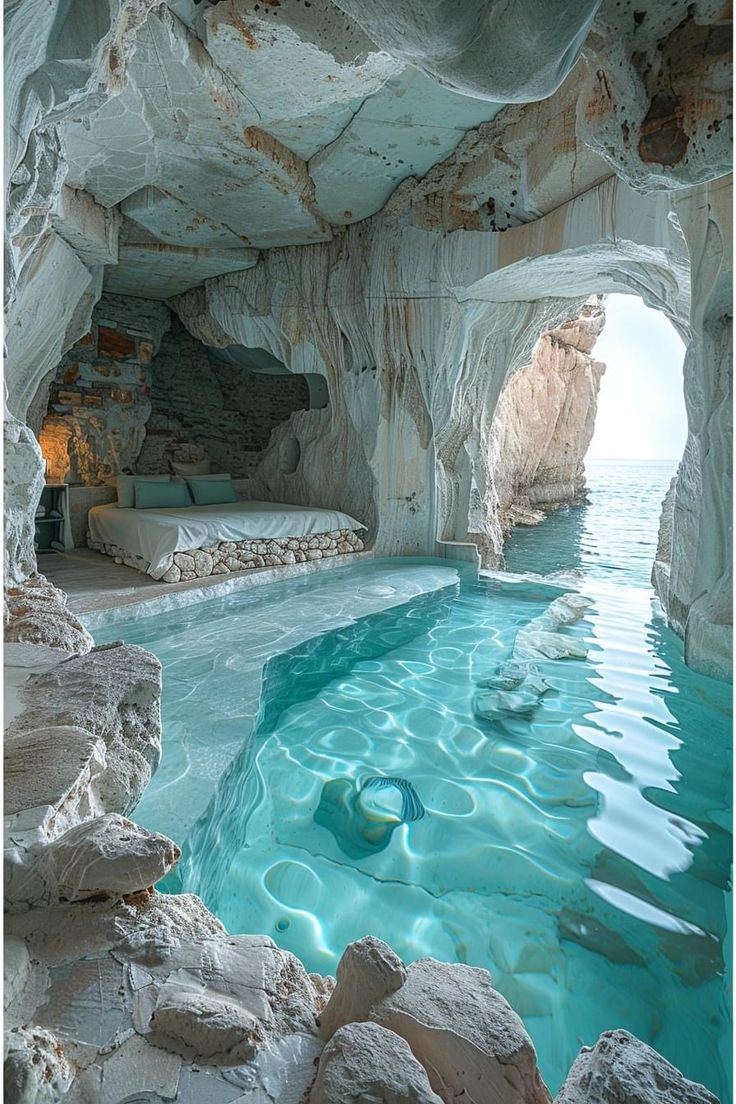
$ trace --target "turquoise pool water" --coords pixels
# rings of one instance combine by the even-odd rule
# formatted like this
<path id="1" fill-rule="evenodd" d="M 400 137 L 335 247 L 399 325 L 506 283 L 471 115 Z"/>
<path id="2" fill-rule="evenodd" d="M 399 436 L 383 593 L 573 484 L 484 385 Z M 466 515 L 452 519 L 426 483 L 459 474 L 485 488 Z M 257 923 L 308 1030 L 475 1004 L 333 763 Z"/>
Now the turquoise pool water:
<path id="1" fill-rule="evenodd" d="M 510 579 L 462 574 L 452 584 L 313 637 L 293 648 L 268 646 L 262 686 L 251 688 L 252 656 L 245 657 L 256 624 L 280 606 L 298 613 L 319 587 L 371 592 L 396 586 L 403 560 L 357 566 L 184 609 L 97 632 L 98 641 L 123 638 L 154 650 L 165 666 L 164 762 L 135 816 L 149 827 L 171 832 L 182 809 L 204 807 L 186 831 L 181 867 L 168 888 L 197 891 L 232 932 L 266 931 L 314 970 L 332 973 L 346 943 L 370 931 L 389 941 L 407 961 L 422 955 L 485 966 L 528 1026 L 549 1086 L 556 1090 L 579 1048 L 608 1027 L 627 1027 L 721 1097 L 730 1100 L 728 985 L 730 909 L 730 691 L 684 667 L 681 643 L 660 618 L 648 583 L 660 504 L 673 470 L 669 465 L 590 465 L 591 505 L 560 511 L 532 530 L 517 530 L 506 549 Z M 571 589 L 590 599 L 587 615 L 561 632 L 589 650 L 586 657 L 536 662 L 550 688 L 528 712 L 483 718 L 474 709 L 480 685 L 510 656 L 517 633 Z M 528 576 L 570 570 L 565 581 Z"/>

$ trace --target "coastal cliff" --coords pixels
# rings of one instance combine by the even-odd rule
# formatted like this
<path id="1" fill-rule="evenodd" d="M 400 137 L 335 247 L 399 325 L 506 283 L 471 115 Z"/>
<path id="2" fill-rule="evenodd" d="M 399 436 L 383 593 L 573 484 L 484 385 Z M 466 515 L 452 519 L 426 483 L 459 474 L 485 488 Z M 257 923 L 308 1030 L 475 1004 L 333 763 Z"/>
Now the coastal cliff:
<path id="1" fill-rule="evenodd" d="M 499 397 L 491 432 L 490 449 L 492 477 L 496 495 L 495 521 L 484 549 L 486 560 L 500 562 L 503 541 L 515 524 L 537 524 L 549 510 L 584 501 L 586 492 L 584 458 L 593 436 L 600 382 L 606 367 L 591 355 L 606 320 L 602 297 L 594 296 L 585 303 L 578 315 L 541 334 L 529 363 L 509 377 Z"/>

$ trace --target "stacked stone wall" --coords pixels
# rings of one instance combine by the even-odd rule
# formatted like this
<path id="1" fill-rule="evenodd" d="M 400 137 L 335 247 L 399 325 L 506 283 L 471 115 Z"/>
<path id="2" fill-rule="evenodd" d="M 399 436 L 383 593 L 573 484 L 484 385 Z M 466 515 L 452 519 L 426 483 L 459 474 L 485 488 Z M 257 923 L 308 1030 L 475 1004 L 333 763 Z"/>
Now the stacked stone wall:
<path id="1" fill-rule="evenodd" d="M 182 442 L 201 446 L 211 463 L 213 471 L 227 471 L 237 478 L 250 475 L 258 463 L 274 428 L 287 420 L 293 412 L 309 407 L 309 388 L 304 376 L 290 373 L 272 374 L 250 372 L 244 367 L 217 359 L 203 344 L 192 337 L 178 319 L 173 319 L 171 330 L 166 334 L 152 368 L 151 414 L 146 426 L 146 437 L 137 465 L 139 473 L 153 473 L 168 470 L 168 461 Z"/>
<path id="2" fill-rule="evenodd" d="M 173 583 L 251 569 L 294 564 L 362 551 L 364 547 L 363 540 L 348 528 L 301 537 L 288 537 L 264 540 L 246 540 L 235 542 L 218 542 L 205 548 L 174 552 L 158 576 L 162 582 Z M 117 562 L 149 574 L 150 562 L 116 545 L 96 541 L 88 536 L 88 544 L 91 549 L 112 557 Z"/>

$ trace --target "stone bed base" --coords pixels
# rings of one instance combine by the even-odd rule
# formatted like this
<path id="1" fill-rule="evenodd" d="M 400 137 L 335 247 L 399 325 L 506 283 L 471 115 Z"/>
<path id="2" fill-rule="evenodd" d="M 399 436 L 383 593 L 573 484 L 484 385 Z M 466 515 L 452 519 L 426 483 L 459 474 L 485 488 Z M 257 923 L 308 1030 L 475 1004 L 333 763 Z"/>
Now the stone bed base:
<path id="1" fill-rule="evenodd" d="M 363 551 L 365 542 L 349 528 L 310 535 L 306 537 L 286 537 L 277 539 L 249 540 L 234 542 L 223 541 L 203 548 L 174 553 L 158 579 L 163 582 L 174 583 L 257 568 L 286 565 Z M 145 574 L 149 574 L 150 562 L 116 545 L 95 541 L 88 533 L 87 544 L 90 549 L 112 557 L 117 562 L 132 567 Z"/>

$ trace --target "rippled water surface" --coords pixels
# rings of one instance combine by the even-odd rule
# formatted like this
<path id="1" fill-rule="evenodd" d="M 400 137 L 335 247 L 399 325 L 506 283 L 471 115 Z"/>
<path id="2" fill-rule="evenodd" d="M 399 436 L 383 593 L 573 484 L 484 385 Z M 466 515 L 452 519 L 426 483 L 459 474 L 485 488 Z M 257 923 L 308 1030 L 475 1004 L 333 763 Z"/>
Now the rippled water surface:
<path id="1" fill-rule="evenodd" d="M 577 1051 L 608 1027 L 626 1027 L 722 1097 L 729 1100 L 730 753 L 729 688 L 684 667 L 681 643 L 658 615 L 649 582 L 659 511 L 674 466 L 597 463 L 590 465 L 591 505 L 562 510 L 534 529 L 516 530 L 506 551 L 510 578 L 464 576 L 458 583 L 324 635 L 270 659 L 265 669 L 255 737 L 246 741 L 186 840 L 176 887 L 198 892 L 232 932 L 268 932 L 313 970 L 332 973 L 346 943 L 370 931 L 389 941 L 406 961 L 424 955 L 483 966 L 527 1024 L 550 1088 L 557 1089 Z M 281 583 L 251 600 L 211 603 L 175 613 L 98 633 L 98 640 L 124 638 L 151 648 L 165 664 L 165 762 L 138 812 L 143 824 L 166 831 L 166 801 L 186 805 L 198 786 L 196 763 L 182 768 L 176 749 L 193 730 L 202 741 L 204 774 L 217 741 L 236 741 L 245 680 L 239 659 L 251 616 L 264 616 Z M 473 710 L 478 687 L 509 656 L 517 633 L 561 594 L 577 590 L 592 602 L 584 619 L 561 631 L 589 648 L 586 659 L 543 660 L 536 666 L 551 688 L 529 712 L 484 719 Z M 396 560 L 349 570 L 356 586 L 377 587 Z M 577 569 L 564 580 L 518 577 Z M 185 646 L 176 631 L 177 621 L 188 628 Z"/>

